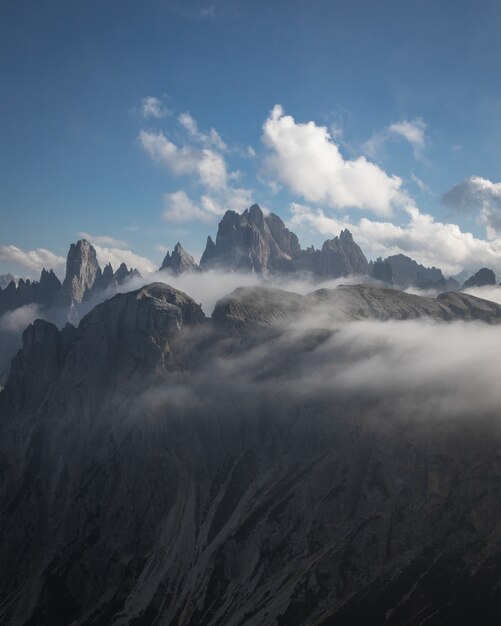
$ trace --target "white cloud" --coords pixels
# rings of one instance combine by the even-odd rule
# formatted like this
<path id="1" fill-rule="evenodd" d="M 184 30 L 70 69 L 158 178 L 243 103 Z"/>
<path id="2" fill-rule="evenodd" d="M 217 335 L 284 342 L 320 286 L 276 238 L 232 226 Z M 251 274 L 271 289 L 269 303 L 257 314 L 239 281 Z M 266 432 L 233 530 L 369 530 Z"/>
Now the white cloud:
<path id="1" fill-rule="evenodd" d="M 198 126 L 195 120 L 188 111 L 178 115 L 178 120 L 180 124 L 189 134 L 194 140 L 206 146 L 213 146 L 222 151 L 227 150 L 227 146 L 215 129 L 212 127 L 208 133 L 199 132 Z"/>
<path id="2" fill-rule="evenodd" d="M 20 333 L 37 318 L 41 317 L 41 313 L 40 306 L 36 304 L 30 304 L 19 307 L 0 316 L 0 331 L 5 331 L 15 333 Z"/>
<path id="3" fill-rule="evenodd" d="M 164 207 L 163 218 L 168 221 L 180 222 L 183 221 L 200 220 L 205 222 L 209 222 L 216 217 L 221 217 L 228 210 L 242 211 L 252 203 L 252 196 L 250 190 L 239 188 L 228 188 L 215 195 L 202 194 L 199 204 L 194 203 L 183 190 L 163 195 Z"/>
<path id="4" fill-rule="evenodd" d="M 234 186 L 240 177 L 240 172 L 236 171 L 229 172 L 226 161 L 220 151 L 228 149 L 216 130 L 212 129 L 207 133 L 200 132 L 194 118 L 188 113 L 182 113 L 177 120 L 188 135 L 189 142 L 181 146 L 176 145 L 161 132 L 140 131 L 140 140 L 142 147 L 155 162 L 165 166 L 170 172 L 177 176 L 184 175 L 194 177 L 196 183 L 202 187 L 198 201 L 193 201 L 183 189 L 163 196 L 164 208 L 163 219 L 176 222 L 196 220 L 209 221 L 224 214 L 229 209 L 240 211 L 251 204 L 252 196 L 249 189 Z"/>
<path id="5" fill-rule="evenodd" d="M 407 141 L 412 146 L 415 158 L 420 158 L 426 145 L 426 131 L 427 125 L 421 117 L 410 120 L 402 120 L 390 125 L 382 131 L 374 134 L 369 140 L 364 143 L 362 147 L 364 154 L 372 158 L 379 156 L 383 150 L 386 143 L 396 137 L 399 137 Z"/>
<path id="6" fill-rule="evenodd" d="M 423 193 L 425 193 L 429 195 L 433 195 L 433 194 L 429 186 L 420 178 L 414 174 L 411 174 L 411 178 L 412 180 Z"/>
<path id="7" fill-rule="evenodd" d="M 122 240 L 107 236 L 95 236 L 91 234 L 84 231 L 80 231 L 82 232 L 78 232 L 78 236 L 83 238 L 90 242 L 91 244 L 96 245 L 119 248 L 127 248 L 129 244 Z"/>
<path id="8" fill-rule="evenodd" d="M 115 271 L 123 261 L 129 269 L 133 268 L 138 270 L 144 276 L 153 272 L 157 269 L 157 265 L 147 258 L 139 255 L 130 250 L 126 249 L 104 246 L 93 243 L 101 269 L 110 262 Z"/>
<path id="9" fill-rule="evenodd" d="M 165 220 L 177 222 L 195 220 L 207 221 L 211 218 L 206 212 L 193 203 L 184 190 L 180 190 L 176 192 L 164 194 L 163 199 L 165 209 L 162 216 Z"/>
<path id="10" fill-rule="evenodd" d="M 481 223 L 485 225 L 488 237 L 494 238 L 497 232 L 501 232 L 501 183 L 496 183 L 478 176 L 472 176 L 456 185 L 446 192 L 442 198 L 443 203 L 450 208 L 468 214 L 475 214 L 479 219 Z"/>
<path id="11" fill-rule="evenodd" d="M 305 123 L 296 123 L 293 117 L 285 114 L 281 106 L 276 105 L 263 126 L 263 142 L 271 152 L 265 162 L 267 171 L 289 187 L 292 192 L 303 197 L 307 201 L 318 203 L 336 209 L 352 207 L 373 211 L 377 215 L 386 216 L 391 215 L 395 207 L 406 205 L 410 201 L 402 186 L 402 180 L 396 176 L 389 176 L 386 172 L 363 156 L 350 161 L 344 158 L 325 126 L 318 126 L 312 121 Z"/>
<path id="12" fill-rule="evenodd" d="M 2 245 L 0 248 L 0 260 L 16 263 L 25 268 L 35 273 L 39 273 L 43 268 L 52 269 L 57 273 L 64 271 L 66 260 L 64 257 L 59 256 L 44 248 L 38 248 L 34 250 L 25 251 L 13 245 Z"/>
<path id="13" fill-rule="evenodd" d="M 224 158 L 217 152 L 209 148 L 198 148 L 186 145 L 179 148 L 161 132 L 155 132 L 140 131 L 140 141 L 143 148 L 154 161 L 165 166 L 171 172 L 175 175 L 196 175 L 201 183 L 212 189 L 220 189 L 226 186 L 228 179 L 228 174 Z"/>
<path id="14" fill-rule="evenodd" d="M 151 118 L 159 119 L 165 116 L 169 113 L 168 109 L 164 106 L 160 99 L 155 97 L 149 96 L 142 99 L 140 109 L 142 117 L 146 119 Z"/>
<path id="15" fill-rule="evenodd" d="M 412 120 L 402 120 L 399 122 L 392 124 L 388 127 L 389 132 L 397 135 L 405 139 L 412 145 L 415 155 L 418 156 L 424 148 L 426 143 L 425 138 L 426 124 L 422 118 L 416 118 Z"/>
<path id="16" fill-rule="evenodd" d="M 293 204 L 291 208 L 292 216 L 290 223 L 291 228 L 306 227 L 327 236 L 338 235 L 341 229 L 348 228 L 365 253 L 372 257 L 385 256 L 402 253 L 411 257 L 426 266 L 436 266 L 443 270 L 446 275 L 452 275 L 464 269 L 473 272 L 484 266 L 493 268 L 497 274 L 501 273 L 501 237 L 488 241 L 476 238 L 470 233 L 461 231 L 457 224 L 437 222 L 431 215 L 421 213 L 418 208 L 410 206 L 407 210 L 409 221 L 403 224 L 375 221 L 363 218 L 356 222 L 350 222 L 348 218 L 336 219 L 328 216 L 320 209 L 313 209 L 305 205 Z"/>
<path id="17" fill-rule="evenodd" d="M 156 264 L 146 257 L 140 256 L 129 249 L 129 244 L 125 241 L 106 236 L 95 236 L 89 233 L 83 231 L 78 233 L 79 236 L 84 238 L 92 244 L 96 251 L 99 264 L 103 268 L 110 262 L 115 271 L 123 261 L 129 268 L 138 269 L 143 276 L 154 272 L 157 268 Z"/>

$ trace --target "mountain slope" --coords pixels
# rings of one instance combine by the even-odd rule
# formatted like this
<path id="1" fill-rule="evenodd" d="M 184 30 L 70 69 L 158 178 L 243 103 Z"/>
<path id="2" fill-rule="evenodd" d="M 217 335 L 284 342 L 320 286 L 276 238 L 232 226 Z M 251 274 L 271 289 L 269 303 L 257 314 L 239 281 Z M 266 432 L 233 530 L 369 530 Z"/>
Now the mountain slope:
<path id="1" fill-rule="evenodd" d="M 120 294 L 93 309 L 78 326 L 62 329 L 38 320 L 25 333 L 5 390 L 0 395 L 0 531 L 2 538 L 0 622 L 12 624 L 226 624 L 311 624 L 470 623 L 473 610 L 479 623 L 496 623 L 501 615 L 496 593 L 501 554 L 499 434 L 486 414 L 459 421 L 436 420 L 413 396 L 397 401 L 333 385 L 346 366 L 346 346 L 332 342 L 343 326 L 331 325 L 330 319 L 396 317 L 404 305 L 408 315 L 432 317 L 443 324 L 455 318 L 501 320 L 500 307 L 463 294 L 431 299 L 365 286 L 342 287 L 302 296 L 276 290 L 242 289 L 219 301 L 211 321 L 189 296 L 158 282 L 128 294 Z M 457 599 L 458 588 L 472 593 Z"/>

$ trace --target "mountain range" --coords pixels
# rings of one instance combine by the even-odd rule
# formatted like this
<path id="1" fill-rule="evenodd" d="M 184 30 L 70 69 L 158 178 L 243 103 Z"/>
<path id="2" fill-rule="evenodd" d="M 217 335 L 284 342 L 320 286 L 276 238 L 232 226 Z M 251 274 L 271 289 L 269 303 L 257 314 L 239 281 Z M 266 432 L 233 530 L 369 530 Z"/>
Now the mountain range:
<path id="1" fill-rule="evenodd" d="M 446 278 L 439 268 L 427 268 L 401 253 L 369 262 L 349 231 L 343 229 L 339 236 L 325 241 L 320 249 L 312 248 L 302 249 L 297 236 L 287 228 L 279 216 L 273 213 L 266 214 L 255 204 L 241 213 L 227 211 L 219 224 L 215 243 L 209 235 L 199 264 L 178 242 L 172 253 L 167 253 L 159 270 L 178 274 L 216 269 L 226 271 L 251 272 L 265 277 L 285 275 L 307 274 L 317 281 L 353 276 L 369 281 L 373 280 L 401 289 L 415 288 L 437 292 L 497 284 L 493 270 L 483 268 L 462 285 L 453 278 Z M 81 304 L 95 299 L 98 295 L 124 284 L 128 279 L 139 276 L 139 272 L 133 269 L 129 270 L 124 263 L 114 272 L 110 264 L 101 270 L 94 247 L 85 239 L 70 246 L 67 258 L 65 277 L 62 284 L 52 270 L 43 269 L 38 282 L 20 279 L 16 282 L 12 275 L 3 275 L 0 287 L 0 314 L 31 304 L 37 304 L 47 311 L 64 308 L 69 319 L 76 322 L 79 318 L 79 309 L 86 310 Z"/>
<path id="2" fill-rule="evenodd" d="M 52 271 L 43 270 L 39 282 L 12 281 L 0 293 L 2 317 L 25 325 L 21 343 L 1 344 L 9 361 L 0 395 L 0 623 L 15 626 L 153 626 L 305 626 L 498 624 L 500 620 L 499 583 L 501 579 L 501 444 L 496 361 L 501 321 L 501 305 L 462 292 L 436 268 L 425 268 L 402 254 L 369 262 L 346 229 L 318 249 L 304 249 L 276 215 L 266 215 L 255 205 L 242 213 L 226 212 L 214 242 L 210 237 L 199 265 L 178 243 L 149 284 L 125 266 L 100 268 L 94 247 L 84 239 L 70 246 L 63 283 Z M 195 298 L 165 283 L 196 275 L 210 277 L 213 271 L 218 277 L 260 275 L 260 285 L 240 286 L 218 300 L 209 317 Z M 305 275 L 319 281 L 356 275 L 360 281 L 300 293 L 275 287 L 281 278 Z M 464 286 L 496 285 L 495 273 L 483 267 Z M 427 288 L 427 295 L 415 295 L 394 286 Z M 25 310 L 33 311 L 36 318 L 23 323 Z"/>

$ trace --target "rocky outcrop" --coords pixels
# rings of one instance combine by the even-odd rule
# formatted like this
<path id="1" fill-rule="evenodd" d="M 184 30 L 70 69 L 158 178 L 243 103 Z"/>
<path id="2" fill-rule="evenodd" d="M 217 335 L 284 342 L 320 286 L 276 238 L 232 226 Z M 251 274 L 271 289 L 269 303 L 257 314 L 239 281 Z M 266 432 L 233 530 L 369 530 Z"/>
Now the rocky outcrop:
<path id="1" fill-rule="evenodd" d="M 492 285 L 496 285 L 496 276 L 494 272 L 490 269 L 486 268 L 482 268 L 468 279 L 464 283 L 462 287 L 463 291 L 465 289 Z"/>
<path id="2" fill-rule="evenodd" d="M 167 270 L 177 275 L 181 273 L 198 271 L 199 267 L 190 254 L 186 252 L 180 243 L 178 242 L 174 248 L 172 254 L 168 251 L 165 257 L 160 268 L 160 271 Z"/>

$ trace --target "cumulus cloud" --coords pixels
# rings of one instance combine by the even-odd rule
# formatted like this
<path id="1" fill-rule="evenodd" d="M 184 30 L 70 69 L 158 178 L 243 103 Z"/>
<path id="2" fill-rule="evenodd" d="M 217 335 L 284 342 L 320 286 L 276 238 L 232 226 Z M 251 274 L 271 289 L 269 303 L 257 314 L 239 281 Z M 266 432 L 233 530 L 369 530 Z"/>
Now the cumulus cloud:
<path id="1" fill-rule="evenodd" d="M 141 131 L 140 136 L 141 145 L 146 152 L 155 162 L 165 166 L 173 175 L 194 175 L 198 177 L 199 181 L 211 189 L 216 190 L 226 187 L 228 180 L 228 173 L 225 161 L 219 153 L 209 148 L 199 148 L 187 145 L 179 147 L 168 139 L 162 132 L 155 132 Z"/>
<path id="2" fill-rule="evenodd" d="M 164 194 L 163 199 L 165 209 L 162 215 L 165 220 L 170 221 L 177 222 L 193 220 L 209 221 L 210 215 L 194 203 L 188 196 L 184 190 L 180 190 L 176 192 Z"/>
<path id="3" fill-rule="evenodd" d="M 453 187 L 443 195 L 442 200 L 445 206 L 468 215 L 477 215 L 481 223 L 485 225 L 488 237 L 493 238 L 501 231 L 501 183 L 496 183 L 478 176 L 474 176 L 462 181 Z"/>
<path id="4" fill-rule="evenodd" d="M 474 272 L 483 266 L 492 267 L 497 273 L 501 272 L 501 237 L 487 241 L 476 238 L 470 233 L 464 232 L 455 224 L 436 221 L 431 215 L 420 212 L 418 208 L 410 206 L 405 210 L 409 218 L 407 223 L 397 224 L 363 218 L 356 222 L 351 222 L 347 217 L 339 219 L 329 216 L 322 210 L 299 204 L 292 204 L 291 209 L 292 217 L 289 223 L 291 227 L 307 227 L 326 236 L 338 235 L 341 229 L 348 228 L 364 251 L 373 257 L 390 255 L 400 253 L 406 254 L 426 266 L 435 266 L 440 268 L 448 275 L 454 274 L 464 269 Z"/>
<path id="5" fill-rule="evenodd" d="M 345 159 L 325 126 L 318 126 L 312 121 L 305 123 L 297 123 L 292 116 L 286 115 L 281 105 L 276 105 L 263 125 L 263 142 L 270 152 L 265 161 L 265 166 L 268 173 L 275 176 L 295 194 L 303 197 L 306 201 L 313 202 L 335 209 L 356 208 L 369 210 L 378 215 L 387 216 L 391 215 L 395 207 L 400 207 L 409 203 L 409 199 L 402 186 L 402 180 L 398 177 L 389 175 L 379 167 L 362 156 L 352 160 Z"/>
<path id="6" fill-rule="evenodd" d="M 0 260 L 10 262 L 16 263 L 37 275 L 44 268 L 51 268 L 57 273 L 63 272 L 65 267 L 66 259 L 53 253 L 46 249 L 42 248 L 26 251 L 13 245 L 2 245 L 0 248 Z"/>
<path id="7" fill-rule="evenodd" d="M 139 139 L 143 148 L 153 161 L 164 166 L 174 175 L 191 177 L 202 190 L 194 201 L 184 189 L 165 194 L 163 198 L 164 208 L 163 219 L 177 222 L 195 220 L 207 222 L 222 215 L 229 209 L 241 211 L 252 203 L 252 195 L 250 190 L 236 185 L 240 175 L 238 171 L 229 171 L 226 161 L 222 153 L 227 147 L 215 129 L 211 128 L 208 133 L 201 132 L 195 120 L 188 112 L 179 115 L 178 122 L 187 135 L 185 145 L 177 145 L 161 132 L 141 131 Z"/>
<path id="8" fill-rule="evenodd" d="M 160 99 L 152 96 L 149 96 L 142 99 L 141 104 L 140 110 L 142 117 L 146 119 L 149 118 L 159 119 L 166 116 L 169 112 Z"/>

